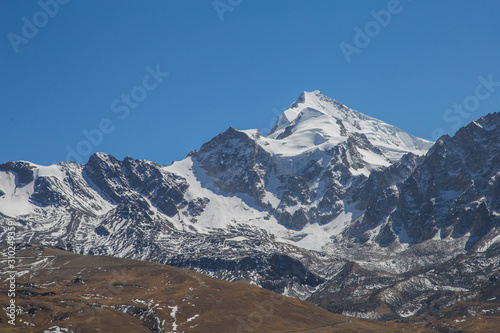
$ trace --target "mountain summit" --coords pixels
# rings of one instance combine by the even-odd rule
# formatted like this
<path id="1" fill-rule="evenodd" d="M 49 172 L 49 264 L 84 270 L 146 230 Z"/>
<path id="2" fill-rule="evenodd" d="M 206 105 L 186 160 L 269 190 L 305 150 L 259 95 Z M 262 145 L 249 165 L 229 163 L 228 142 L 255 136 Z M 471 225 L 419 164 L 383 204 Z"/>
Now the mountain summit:
<path id="1" fill-rule="evenodd" d="M 432 146 L 432 142 L 418 138 L 380 120 L 365 115 L 347 107 L 343 104 L 322 94 L 319 90 L 311 92 L 303 92 L 300 96 L 279 118 L 276 124 L 270 132 L 267 137 L 284 141 L 283 145 L 302 147 L 306 149 L 323 144 L 331 146 L 347 140 L 351 134 L 364 135 L 372 145 L 380 149 L 383 154 L 392 162 L 399 160 L 405 153 L 412 152 L 418 155 L 422 155 Z"/>

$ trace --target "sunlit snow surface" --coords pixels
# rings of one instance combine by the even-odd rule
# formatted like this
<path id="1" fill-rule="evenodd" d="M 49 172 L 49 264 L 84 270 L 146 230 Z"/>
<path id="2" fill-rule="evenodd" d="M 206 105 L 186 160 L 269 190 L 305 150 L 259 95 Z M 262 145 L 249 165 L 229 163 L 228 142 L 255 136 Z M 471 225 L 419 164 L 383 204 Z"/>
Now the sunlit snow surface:
<path id="1" fill-rule="evenodd" d="M 351 109 L 340 103 L 322 94 L 318 91 L 304 92 L 296 102 L 280 116 L 275 127 L 270 132 L 267 138 L 276 140 L 269 140 L 270 148 L 274 153 L 296 155 L 308 149 L 319 146 L 326 149 L 346 140 L 346 133 L 363 133 L 372 144 L 380 149 L 388 159 L 394 162 L 410 151 L 418 155 L 423 155 L 432 146 L 432 142 L 418 138 L 380 120 L 370 117 Z M 283 139 L 279 139 L 285 132 L 287 127 L 291 128 L 291 134 Z M 381 163 L 381 161 L 371 160 L 372 164 Z"/>
<path id="2" fill-rule="evenodd" d="M 15 216 L 32 213 L 33 209 L 33 205 L 29 203 L 29 198 L 33 192 L 34 181 L 22 187 L 16 187 L 15 177 L 12 173 L 4 172 L 0 172 L 0 188 L 5 194 L 0 197 L 0 212 L 8 216 Z"/>

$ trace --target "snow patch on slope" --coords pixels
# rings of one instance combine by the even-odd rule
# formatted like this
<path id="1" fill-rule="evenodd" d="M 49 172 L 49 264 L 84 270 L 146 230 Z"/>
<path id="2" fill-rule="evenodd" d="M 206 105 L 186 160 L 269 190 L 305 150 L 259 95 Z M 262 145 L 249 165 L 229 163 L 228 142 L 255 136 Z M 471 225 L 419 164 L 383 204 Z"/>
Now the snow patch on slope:
<path id="1" fill-rule="evenodd" d="M 33 205 L 28 200 L 34 189 L 34 181 L 21 187 L 16 186 L 15 176 L 9 172 L 4 172 L 0 171 L 0 188 L 5 194 L 0 197 L 0 211 L 5 215 L 13 217 L 32 213 L 34 209 Z"/>

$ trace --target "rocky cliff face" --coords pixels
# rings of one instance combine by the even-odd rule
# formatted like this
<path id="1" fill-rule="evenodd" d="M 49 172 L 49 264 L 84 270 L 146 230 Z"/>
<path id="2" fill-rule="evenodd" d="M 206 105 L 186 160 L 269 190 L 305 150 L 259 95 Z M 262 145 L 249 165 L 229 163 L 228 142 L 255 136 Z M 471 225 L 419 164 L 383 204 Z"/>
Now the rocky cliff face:
<path id="1" fill-rule="evenodd" d="M 352 229 L 346 233 L 356 237 L 361 242 L 372 240 L 383 246 L 387 246 L 396 241 L 412 245 L 437 237 L 441 239 L 467 237 L 465 248 L 469 249 L 482 237 L 497 227 L 499 222 L 500 132 L 500 114 L 488 115 L 460 129 L 453 138 L 444 136 L 434 145 L 413 171 L 392 187 L 386 187 L 379 197 L 377 203 L 371 203 L 362 217 L 352 225 Z M 378 181 L 378 173 L 373 173 L 367 183 Z M 384 171 L 393 174 L 393 166 Z M 372 232 L 378 228 L 384 232 L 382 234 Z"/>

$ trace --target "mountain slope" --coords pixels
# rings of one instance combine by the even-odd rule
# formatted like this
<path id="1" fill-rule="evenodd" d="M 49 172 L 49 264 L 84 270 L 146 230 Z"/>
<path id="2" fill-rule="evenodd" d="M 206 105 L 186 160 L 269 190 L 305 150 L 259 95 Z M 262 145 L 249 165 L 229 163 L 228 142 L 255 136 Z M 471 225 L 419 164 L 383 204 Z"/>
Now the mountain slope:
<path id="1" fill-rule="evenodd" d="M 465 249 L 469 249 L 480 239 L 498 226 L 500 221 L 500 113 L 494 113 L 481 118 L 460 129 L 453 138 L 444 136 L 435 144 L 414 170 L 394 191 L 395 196 L 381 195 L 377 205 L 370 206 L 362 217 L 350 226 L 354 232 L 346 231 L 362 242 L 372 240 L 385 247 L 396 241 L 413 245 L 436 237 L 442 239 L 449 238 L 456 239 L 467 237 Z M 369 235 L 375 228 L 383 231 Z M 356 237 L 365 229 L 361 237 Z"/>
<path id="2" fill-rule="evenodd" d="M 351 318 L 330 313 L 310 303 L 282 296 L 254 286 L 213 279 L 192 271 L 148 262 L 99 256 L 83 256 L 48 247 L 25 245 L 16 255 L 19 260 L 18 269 L 16 306 L 18 310 L 15 326 L 10 325 L 4 310 L 0 315 L 0 325 L 2 332 L 214 332 L 287 332 L 296 331 L 319 332 L 338 332 L 347 330 L 359 332 L 370 332 L 374 329 L 387 332 L 420 331 L 404 324 L 387 323 Z M 6 285 L 2 284 L 0 298 L 3 304 L 8 304 Z"/>

